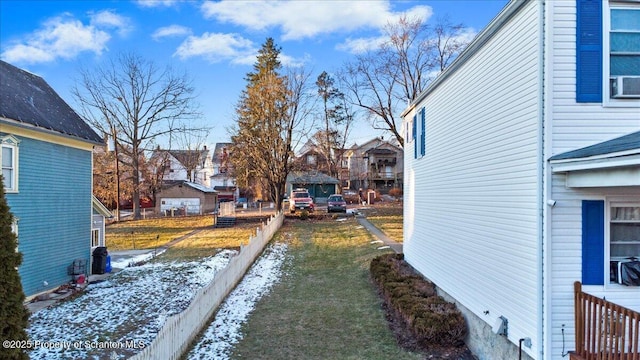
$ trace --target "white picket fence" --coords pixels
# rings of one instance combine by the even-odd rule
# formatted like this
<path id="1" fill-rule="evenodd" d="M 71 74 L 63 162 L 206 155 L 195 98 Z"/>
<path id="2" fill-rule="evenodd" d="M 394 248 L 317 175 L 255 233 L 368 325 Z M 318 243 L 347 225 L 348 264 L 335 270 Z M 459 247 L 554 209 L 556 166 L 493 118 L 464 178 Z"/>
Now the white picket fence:
<path id="1" fill-rule="evenodd" d="M 197 292 L 187 309 L 180 313 L 169 317 L 152 342 L 141 352 L 130 358 L 135 360 L 168 359 L 179 359 L 185 352 L 195 337 L 208 323 L 212 315 L 222 302 L 244 275 L 282 224 L 285 216 L 282 211 L 270 219 L 262 229 L 258 228 L 256 236 L 250 237 L 248 245 L 242 246 L 240 252 L 232 258 L 226 267 L 217 273 L 211 283 Z"/>

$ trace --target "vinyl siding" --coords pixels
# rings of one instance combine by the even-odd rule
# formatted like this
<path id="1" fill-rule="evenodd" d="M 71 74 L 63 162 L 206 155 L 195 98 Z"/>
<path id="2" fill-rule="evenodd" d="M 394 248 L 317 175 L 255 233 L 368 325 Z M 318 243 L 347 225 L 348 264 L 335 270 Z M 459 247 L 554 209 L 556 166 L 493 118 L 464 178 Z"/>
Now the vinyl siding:
<path id="1" fill-rule="evenodd" d="M 564 152 L 594 144 L 640 130 L 640 114 L 637 100 L 628 101 L 629 107 L 611 106 L 595 103 L 577 103 L 575 80 L 576 59 L 575 38 L 576 25 L 575 18 L 576 14 L 575 1 L 547 1 L 552 19 L 548 27 L 550 41 L 548 45 L 549 61 L 547 81 L 549 92 L 546 124 L 549 126 L 545 158 Z M 565 188 L 565 176 L 561 174 L 549 175 L 551 185 L 548 191 L 549 197 L 558 203 L 548 211 L 550 222 L 547 250 L 550 254 L 550 262 L 544 266 L 551 274 L 546 288 L 551 295 L 546 313 L 550 322 L 544 327 L 550 335 L 550 343 L 545 353 L 545 359 L 559 359 L 563 350 L 574 350 L 573 282 L 582 279 L 581 269 L 582 265 L 581 200 L 604 200 L 611 196 L 640 197 L 640 188 L 570 189 Z M 585 286 L 583 290 L 617 303 L 640 310 L 640 288 L 606 286 Z M 562 334 L 563 324 L 565 331 L 564 342 Z"/>
<path id="2" fill-rule="evenodd" d="M 76 259 L 89 259 L 90 255 L 92 161 L 92 151 L 73 148 L 29 138 L 20 137 L 19 168 L 19 193 L 7 194 L 7 200 L 12 212 L 19 220 L 19 249 L 23 255 L 23 262 L 19 269 L 25 294 L 29 296 L 42 291 L 54 288 L 71 280 L 66 268 Z M 43 285 L 44 281 L 48 282 L 48 286 Z"/>
<path id="3" fill-rule="evenodd" d="M 409 263 L 491 326 L 500 315 L 509 320 L 509 339 L 516 345 L 519 338 L 530 337 L 534 345 L 525 352 L 537 354 L 541 341 L 536 321 L 539 311 L 538 296 L 541 276 L 538 264 L 539 221 L 538 196 L 539 192 L 540 80 L 540 19 L 538 2 L 531 1 L 475 54 L 444 82 L 430 92 L 414 111 L 426 105 L 426 155 L 418 160 L 406 159 L 405 256 Z M 413 151 L 414 142 L 408 144 L 407 152 Z"/>

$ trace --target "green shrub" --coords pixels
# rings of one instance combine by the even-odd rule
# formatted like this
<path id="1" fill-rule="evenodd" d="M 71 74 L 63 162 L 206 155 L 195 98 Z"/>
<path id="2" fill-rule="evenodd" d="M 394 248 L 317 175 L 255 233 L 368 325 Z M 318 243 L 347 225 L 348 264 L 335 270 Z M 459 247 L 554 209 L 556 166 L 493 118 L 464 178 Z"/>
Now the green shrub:
<path id="1" fill-rule="evenodd" d="M 370 265 L 370 276 L 379 289 L 386 304 L 412 333 L 418 342 L 424 346 L 462 346 L 467 330 L 464 318 L 454 304 L 448 302 L 436 294 L 434 285 L 415 273 L 408 264 L 404 262 L 402 254 L 386 254 L 373 259 Z"/>

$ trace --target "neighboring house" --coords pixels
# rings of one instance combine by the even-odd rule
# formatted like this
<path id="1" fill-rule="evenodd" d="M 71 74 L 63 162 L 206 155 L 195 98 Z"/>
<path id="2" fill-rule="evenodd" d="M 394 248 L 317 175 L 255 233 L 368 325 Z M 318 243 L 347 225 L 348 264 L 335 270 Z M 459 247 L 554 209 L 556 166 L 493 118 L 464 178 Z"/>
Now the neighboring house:
<path id="1" fill-rule="evenodd" d="M 165 181 L 187 181 L 208 187 L 212 186 L 210 178 L 213 174 L 213 164 L 206 146 L 201 150 L 163 150 L 159 149 L 155 150 L 152 156 L 153 159 L 161 158 L 163 163 L 161 171 L 163 176 L 162 179 Z"/>
<path id="2" fill-rule="evenodd" d="M 315 203 L 326 204 L 327 200 L 329 196 L 338 192 L 338 188 L 339 180 L 320 172 L 292 172 L 287 178 L 287 184 L 286 188 L 288 196 L 293 189 L 304 188 L 308 190 L 310 196 L 313 198 Z"/>
<path id="3" fill-rule="evenodd" d="M 359 146 L 355 145 L 346 151 L 344 157 L 345 163 L 349 170 L 349 181 L 348 188 L 353 189 L 363 188 L 364 189 L 374 189 L 379 191 L 385 193 L 394 188 L 401 188 L 403 183 L 404 152 L 402 148 L 388 141 L 379 138 L 375 138 Z"/>
<path id="4" fill-rule="evenodd" d="M 40 77 L 0 60 L 0 136 L 2 172 L 8 205 L 15 218 L 14 228 L 18 236 L 18 249 L 24 256 L 19 270 L 25 295 L 29 297 L 57 287 L 71 280 L 67 267 L 78 259 L 90 262 L 91 252 L 92 204 L 92 150 L 95 145 L 103 145 L 103 139 L 83 121 L 57 93 Z"/>
<path id="5" fill-rule="evenodd" d="M 533 359 L 561 359 L 574 348 L 574 281 L 581 281 L 585 292 L 640 312 L 640 286 L 618 285 L 611 267 L 630 255 L 640 256 L 640 41 L 640 2 L 595 0 L 537 1 L 511 1 L 452 64 L 403 112 L 405 129 L 404 248 L 405 260 L 461 305 L 472 331 L 468 344 L 480 359 L 517 359 L 519 346 Z M 492 335 L 492 326 L 506 324 L 506 336 Z"/>
<path id="6" fill-rule="evenodd" d="M 107 246 L 105 240 L 105 218 L 112 218 L 113 216 L 106 206 L 99 201 L 95 196 L 92 196 L 92 215 L 91 238 L 91 249 L 92 253 L 96 247 L 102 247 Z"/>
<path id="7" fill-rule="evenodd" d="M 210 177 L 210 186 L 214 188 L 218 193 L 219 200 L 234 201 L 239 197 L 239 191 L 236 186 L 235 178 L 231 177 L 232 170 L 229 158 L 229 150 L 233 144 L 230 143 L 217 143 L 212 154 L 212 174 Z"/>
<path id="8" fill-rule="evenodd" d="M 303 172 L 314 171 L 318 171 L 327 174 L 331 171 L 325 155 L 312 140 L 308 140 L 302 147 L 294 160 L 293 168 L 297 171 Z"/>
<path id="9" fill-rule="evenodd" d="M 206 187 L 202 185 L 186 181 L 176 180 L 178 181 L 166 181 L 161 189 L 156 196 L 156 213 L 165 215 L 165 216 L 206 214 L 214 212 L 218 203 L 217 192 L 212 188 Z"/>

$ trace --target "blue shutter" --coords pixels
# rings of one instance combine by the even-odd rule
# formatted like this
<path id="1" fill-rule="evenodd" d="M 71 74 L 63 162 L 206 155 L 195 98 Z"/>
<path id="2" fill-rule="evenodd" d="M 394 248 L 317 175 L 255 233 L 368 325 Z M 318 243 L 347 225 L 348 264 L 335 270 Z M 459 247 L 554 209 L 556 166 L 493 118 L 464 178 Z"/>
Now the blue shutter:
<path id="1" fill-rule="evenodd" d="M 418 157 L 417 147 L 417 143 L 415 143 L 416 138 L 417 126 L 417 117 L 415 114 L 413 118 L 412 131 L 412 139 L 414 142 L 414 159 Z"/>
<path id="2" fill-rule="evenodd" d="M 586 200 L 582 202 L 582 283 L 586 285 L 604 285 L 604 225 L 605 221 L 604 214 L 604 201 L 600 200 L 592 201 Z"/>
<path id="3" fill-rule="evenodd" d="M 576 29 L 576 101 L 581 103 L 588 102 L 602 102 L 602 78 L 603 68 L 602 61 L 603 57 L 602 40 L 603 33 L 602 16 L 602 0 L 577 0 L 576 17 L 577 28 Z"/>
<path id="4" fill-rule="evenodd" d="M 426 134 L 425 136 L 426 121 L 425 114 L 425 109 L 424 106 L 421 110 L 421 130 L 422 128 L 421 135 L 421 155 L 424 156 L 426 148 L 425 143 Z"/>

